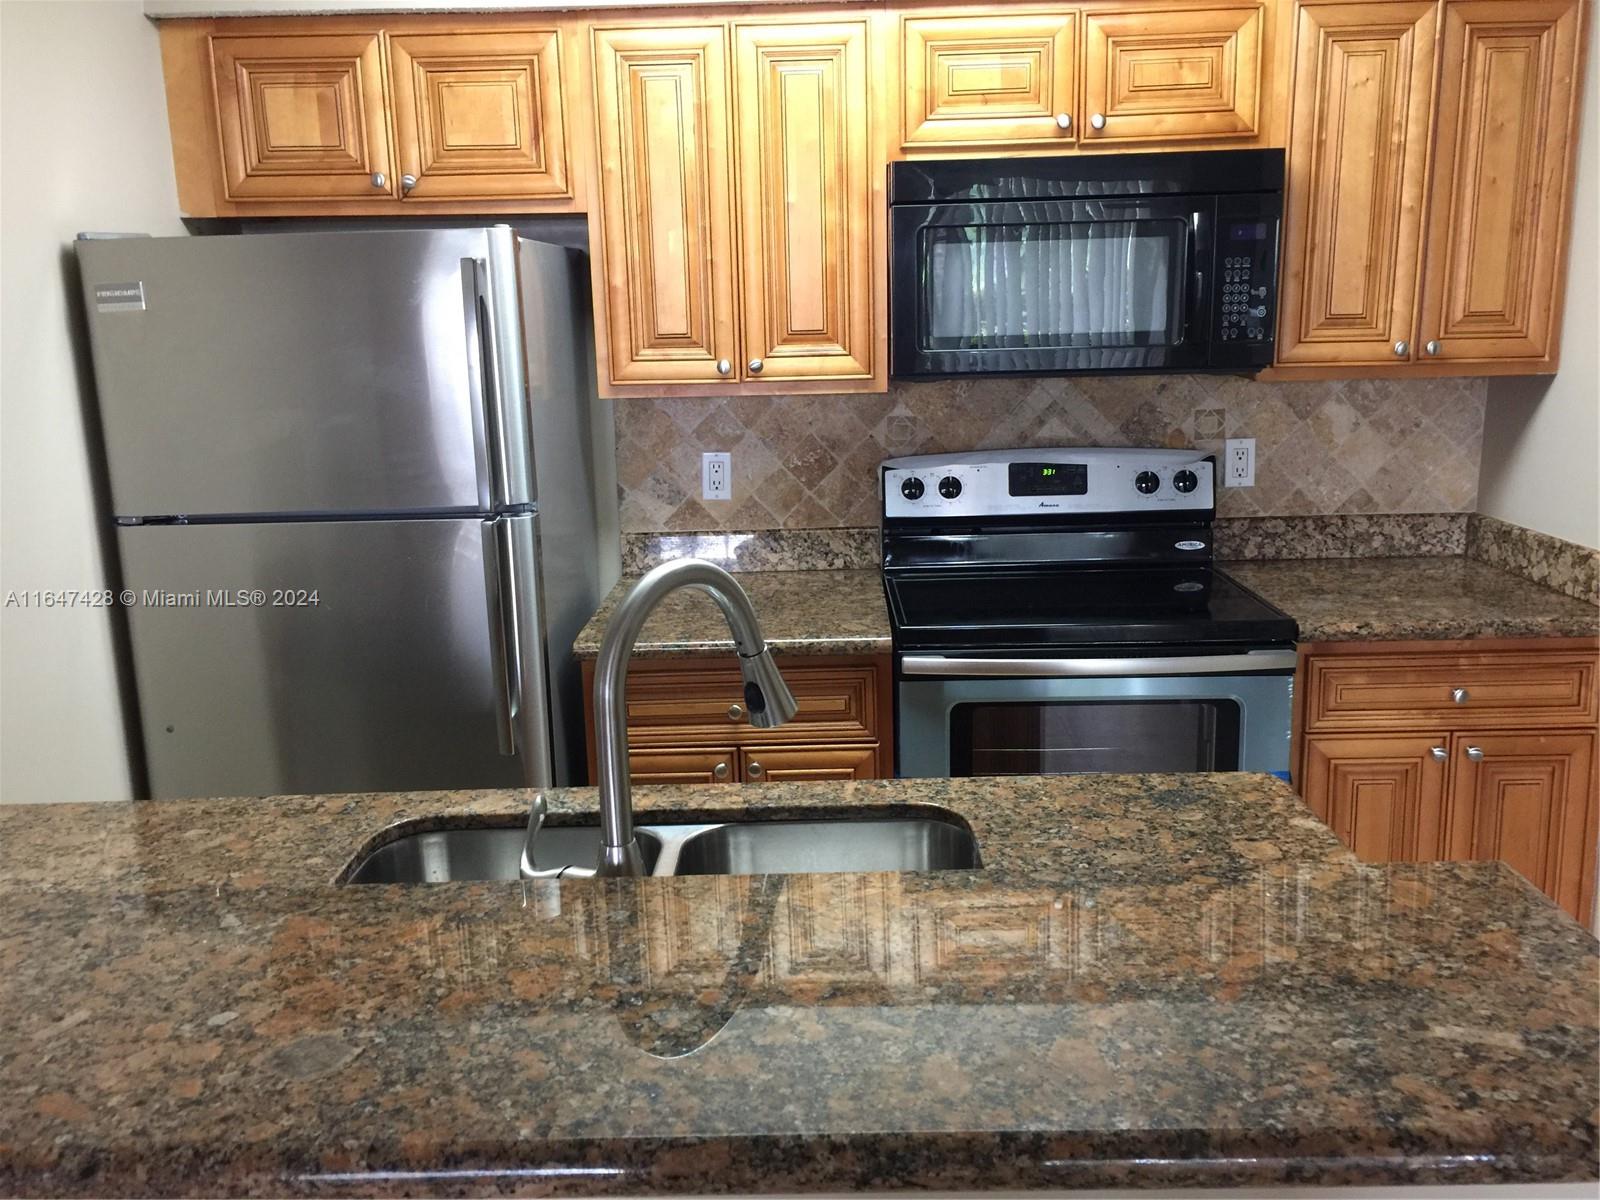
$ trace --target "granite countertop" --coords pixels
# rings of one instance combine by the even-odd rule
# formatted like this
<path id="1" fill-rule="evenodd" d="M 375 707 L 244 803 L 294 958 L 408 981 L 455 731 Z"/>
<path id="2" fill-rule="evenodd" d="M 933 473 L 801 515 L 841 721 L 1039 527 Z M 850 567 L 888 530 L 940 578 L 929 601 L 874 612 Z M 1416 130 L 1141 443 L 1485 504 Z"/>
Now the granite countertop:
<path id="1" fill-rule="evenodd" d="M 781 816 L 888 808 L 968 823 L 980 842 L 983 869 L 945 873 L 552 881 L 407 887 L 331 887 L 348 854 L 411 828 L 520 822 L 529 793 L 458 793 L 0 808 L 0 1194 L 428 1195 L 676 1193 L 1585 1180 L 1596 1175 L 1596 942 L 1522 879 L 1496 863 L 1363 867 L 1271 776 L 1231 775 L 1034 778 L 639 789 L 652 817 Z M 592 790 L 548 793 L 555 820 L 593 813 Z"/>
<path id="2" fill-rule="evenodd" d="M 1600 609 L 1492 566 L 1458 556 L 1221 562 L 1222 569 L 1298 620 L 1301 642 L 1348 640 L 1433 640 L 1540 637 L 1592 637 L 1600 633 Z M 877 570 L 757 571 L 739 574 L 776 652 L 788 654 L 858 654 L 890 652 L 892 637 L 881 579 Z M 670 657 L 731 651 L 732 644 L 715 603 L 699 592 L 681 592 L 669 598 L 645 625 L 636 652 L 643 657 Z M 619 582 L 578 638 L 574 652 L 581 658 L 596 658 L 606 622 L 632 579 Z"/>
<path id="3" fill-rule="evenodd" d="M 889 653 L 892 649 L 892 638 L 880 572 L 870 569 L 813 571 L 754 571 L 737 576 L 751 598 L 770 647 L 779 654 L 856 655 Z M 710 597 L 692 589 L 671 594 L 648 618 L 635 649 L 636 657 L 673 657 L 734 650 L 724 618 Z M 575 641 L 574 652 L 579 659 L 597 658 L 606 622 L 636 579 L 619 581 Z"/>

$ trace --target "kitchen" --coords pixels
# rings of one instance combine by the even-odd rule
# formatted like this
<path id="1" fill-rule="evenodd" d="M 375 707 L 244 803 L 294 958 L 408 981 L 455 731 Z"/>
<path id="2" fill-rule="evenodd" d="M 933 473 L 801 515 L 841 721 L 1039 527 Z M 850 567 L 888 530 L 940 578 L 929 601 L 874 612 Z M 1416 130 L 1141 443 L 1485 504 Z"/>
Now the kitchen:
<path id="1" fill-rule="evenodd" d="M 1576 0 L 1310 3 L 600 7 L 256 4 L 3 5 L 5 187 L 3 753 L 0 757 L 6 1096 L 0 1189 L 19 1194 L 948 1191 L 1523 1184 L 1537 1194 L 1590 1194 L 1595 1176 L 1596 530 L 1595 137 L 1592 6 Z M 144 606 L 144 590 L 249 592 L 263 583 L 294 591 L 279 607 Z M 291 544 L 303 578 L 256 577 L 258 535 Z M 588 880 L 631 844 L 649 878 Z M 627 589 L 662 563 L 668 596 L 629 606 Z M 131 588 L 135 604 L 59 601 Z"/>

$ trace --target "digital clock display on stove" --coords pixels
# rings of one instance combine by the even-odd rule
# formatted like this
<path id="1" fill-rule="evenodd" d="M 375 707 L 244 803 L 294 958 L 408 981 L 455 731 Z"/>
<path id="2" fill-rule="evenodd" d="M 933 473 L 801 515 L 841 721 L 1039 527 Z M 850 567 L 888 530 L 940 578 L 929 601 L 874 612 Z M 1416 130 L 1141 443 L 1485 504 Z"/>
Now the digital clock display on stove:
<path id="1" fill-rule="evenodd" d="M 1087 495 L 1087 465 L 1083 463 L 1040 463 L 1013 463 L 1009 465 L 1009 495 L 1016 497 Z"/>

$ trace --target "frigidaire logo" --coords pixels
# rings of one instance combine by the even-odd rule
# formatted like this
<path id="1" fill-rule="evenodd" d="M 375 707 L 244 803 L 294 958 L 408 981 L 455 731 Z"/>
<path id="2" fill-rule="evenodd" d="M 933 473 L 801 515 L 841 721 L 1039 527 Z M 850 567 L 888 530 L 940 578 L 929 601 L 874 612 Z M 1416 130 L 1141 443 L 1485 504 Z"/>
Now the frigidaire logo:
<path id="1" fill-rule="evenodd" d="M 146 309 L 146 300 L 142 281 L 94 285 L 94 293 L 96 309 L 101 312 L 122 311 L 141 311 Z"/>

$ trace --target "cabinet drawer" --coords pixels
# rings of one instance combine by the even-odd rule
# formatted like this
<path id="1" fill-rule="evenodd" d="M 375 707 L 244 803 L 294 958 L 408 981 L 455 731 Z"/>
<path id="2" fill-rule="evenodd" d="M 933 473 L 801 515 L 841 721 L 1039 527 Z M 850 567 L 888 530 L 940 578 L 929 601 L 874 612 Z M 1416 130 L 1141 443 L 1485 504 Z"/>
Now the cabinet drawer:
<path id="1" fill-rule="evenodd" d="M 1551 654 L 1534 652 L 1501 654 L 1348 656 L 1312 657 L 1305 676 L 1307 731 L 1408 727 L 1421 724 L 1452 729 L 1478 727 L 1519 728 L 1593 722 L 1596 718 L 1595 655 L 1590 653 Z"/>
<path id="2" fill-rule="evenodd" d="M 766 729 L 751 726 L 746 706 L 741 676 L 736 668 L 707 669 L 703 667 L 630 673 L 628 684 L 627 707 L 630 744 L 636 747 L 669 743 L 743 744 L 755 739 L 764 742 L 798 742 L 877 741 L 880 735 L 876 727 L 877 681 L 874 667 L 798 667 L 786 663 L 781 670 L 799 706 L 795 718 L 781 727 Z"/>
<path id="3" fill-rule="evenodd" d="M 861 745 L 841 747 L 748 747 L 741 751 L 743 781 L 751 783 L 868 779 L 877 777 L 877 745 Z"/>
<path id="4" fill-rule="evenodd" d="M 629 775 L 634 784 L 693 784 L 735 782 L 737 766 L 737 752 L 733 747 L 699 749 L 642 751 L 629 753 Z"/>

